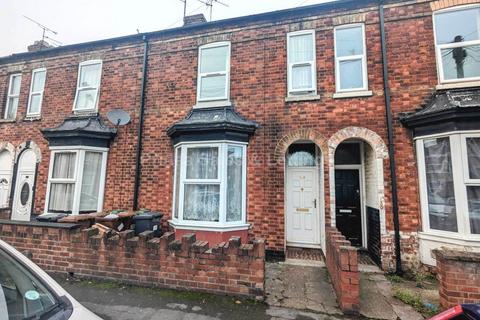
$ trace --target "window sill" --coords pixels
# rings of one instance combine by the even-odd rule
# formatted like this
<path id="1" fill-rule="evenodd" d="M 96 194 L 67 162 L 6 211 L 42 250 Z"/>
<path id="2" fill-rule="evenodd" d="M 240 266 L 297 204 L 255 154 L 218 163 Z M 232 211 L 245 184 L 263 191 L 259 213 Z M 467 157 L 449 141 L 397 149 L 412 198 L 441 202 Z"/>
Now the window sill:
<path id="1" fill-rule="evenodd" d="M 250 228 L 250 224 L 241 223 L 230 225 L 209 225 L 200 223 L 188 222 L 189 223 L 179 221 L 169 220 L 169 224 L 174 228 L 182 230 L 190 230 L 207 231 L 224 232 L 229 231 L 233 231 L 246 230 Z"/>
<path id="2" fill-rule="evenodd" d="M 0 119 L 0 123 L 15 123 L 16 121 L 16 119 Z"/>
<path id="3" fill-rule="evenodd" d="M 39 121 L 41 120 L 41 116 L 39 115 L 33 116 L 34 115 L 30 116 L 26 116 L 23 120 L 23 121 L 28 122 Z"/>
<path id="4" fill-rule="evenodd" d="M 73 110 L 73 114 L 77 116 L 97 116 L 98 114 L 98 110 Z"/>
<path id="5" fill-rule="evenodd" d="M 480 235 L 469 235 L 451 234 L 431 232 L 419 232 L 418 237 L 422 240 L 426 240 L 442 242 L 457 245 L 476 246 L 480 246 Z"/>
<path id="6" fill-rule="evenodd" d="M 362 97 L 368 97 L 373 96 L 373 92 L 370 90 L 366 91 L 360 91 L 344 92 L 340 92 L 334 93 L 332 97 L 335 99 L 351 98 Z"/>
<path id="7" fill-rule="evenodd" d="M 480 87 L 480 81 L 466 81 L 464 82 L 459 82 L 440 84 L 436 85 L 436 90 L 456 89 L 461 88 Z"/>
<path id="8" fill-rule="evenodd" d="M 285 98 L 285 102 L 294 102 L 311 101 L 320 100 L 320 95 L 300 95 L 296 96 L 289 96 Z"/>
<path id="9" fill-rule="evenodd" d="M 225 107 L 231 107 L 232 105 L 231 101 L 229 100 L 221 100 L 217 101 L 213 101 L 197 102 L 197 104 L 192 107 L 194 108 L 206 108 Z"/>

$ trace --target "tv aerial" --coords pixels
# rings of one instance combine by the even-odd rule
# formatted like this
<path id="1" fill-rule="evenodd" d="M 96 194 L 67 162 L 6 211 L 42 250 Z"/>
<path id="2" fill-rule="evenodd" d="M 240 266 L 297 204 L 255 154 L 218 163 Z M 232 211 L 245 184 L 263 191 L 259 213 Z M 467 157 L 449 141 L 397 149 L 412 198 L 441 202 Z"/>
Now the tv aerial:
<path id="1" fill-rule="evenodd" d="M 59 33 L 47 27 L 35 20 L 31 18 L 24 15 L 23 16 L 23 17 L 32 22 L 42 29 L 42 43 L 44 43 L 45 39 L 49 39 L 50 41 L 55 43 L 57 45 L 62 45 L 62 43 L 48 36 L 47 33 L 51 33 L 55 35 L 59 35 L 57 34 Z"/>
<path id="2" fill-rule="evenodd" d="M 125 111 L 121 109 L 114 109 L 108 112 L 107 113 L 107 117 L 110 122 L 117 127 L 125 125 L 129 123 L 131 119 L 130 114 Z"/>
<path id="3" fill-rule="evenodd" d="M 196 0 L 204 4 L 208 7 L 209 7 L 209 15 L 210 15 L 209 19 L 210 23 L 212 21 L 212 17 L 213 5 L 216 4 L 220 4 L 226 7 L 229 7 L 228 4 L 225 3 L 218 0 Z"/>

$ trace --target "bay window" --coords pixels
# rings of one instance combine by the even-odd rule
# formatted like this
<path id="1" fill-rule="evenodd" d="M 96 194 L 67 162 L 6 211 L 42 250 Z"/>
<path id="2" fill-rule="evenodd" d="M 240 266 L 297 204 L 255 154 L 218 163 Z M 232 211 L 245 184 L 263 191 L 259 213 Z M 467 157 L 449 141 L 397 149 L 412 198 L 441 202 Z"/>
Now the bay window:
<path id="1" fill-rule="evenodd" d="M 458 81 L 475 80 L 480 80 L 480 5 L 473 5 L 451 8 L 434 13 L 434 19 L 435 39 L 437 63 L 440 82 L 445 83 Z"/>
<path id="2" fill-rule="evenodd" d="M 12 74 L 9 80 L 9 84 L 7 96 L 7 103 L 5 108 L 4 119 L 13 120 L 17 117 L 16 116 L 19 100 L 21 82 L 21 78 L 22 78 L 21 74 Z"/>
<path id="3" fill-rule="evenodd" d="M 29 99 L 27 111 L 27 116 L 39 116 L 41 112 L 41 108 L 46 77 L 46 69 L 42 68 L 40 69 L 33 70 L 31 83 Z"/>
<path id="4" fill-rule="evenodd" d="M 198 102 L 204 102 L 229 99 L 230 75 L 230 42 L 220 42 L 206 45 L 199 48 L 198 84 L 197 85 L 197 98 Z"/>
<path id="5" fill-rule="evenodd" d="M 306 94 L 311 95 L 315 95 L 317 91 L 316 66 L 316 59 L 315 30 L 305 30 L 287 34 L 288 75 L 288 95 L 302 95 Z"/>
<path id="6" fill-rule="evenodd" d="M 97 109 L 98 100 L 100 87 L 102 66 L 102 62 L 98 60 L 93 60 L 80 63 L 79 67 L 77 85 L 76 94 L 74 104 L 74 111 L 93 111 Z"/>
<path id="7" fill-rule="evenodd" d="M 173 223 L 179 225 L 189 225 L 193 227 L 222 227 L 237 226 L 245 224 L 245 195 L 246 189 L 245 185 L 246 173 L 246 148 L 244 144 L 224 142 L 220 143 L 183 143 L 175 148 L 175 179 L 173 211 Z"/>
<path id="8" fill-rule="evenodd" d="M 47 201 L 45 209 L 46 213 L 57 213 L 77 214 L 97 212 L 102 211 L 107 155 L 107 150 L 102 148 L 84 147 L 73 148 L 53 148 L 50 165 L 50 170 L 47 189 Z"/>
<path id="9" fill-rule="evenodd" d="M 420 182 L 423 222 L 423 231 L 427 233 L 456 238 L 479 238 L 480 230 L 480 133 L 459 133 L 457 134 L 441 135 L 425 138 L 420 138 L 416 141 L 419 164 L 419 178 Z"/>
<path id="10" fill-rule="evenodd" d="M 336 27 L 334 32 L 335 44 L 335 59 L 336 81 L 336 91 L 339 92 L 367 90 L 367 67 L 365 43 L 365 32 L 363 24 L 356 24 Z"/>

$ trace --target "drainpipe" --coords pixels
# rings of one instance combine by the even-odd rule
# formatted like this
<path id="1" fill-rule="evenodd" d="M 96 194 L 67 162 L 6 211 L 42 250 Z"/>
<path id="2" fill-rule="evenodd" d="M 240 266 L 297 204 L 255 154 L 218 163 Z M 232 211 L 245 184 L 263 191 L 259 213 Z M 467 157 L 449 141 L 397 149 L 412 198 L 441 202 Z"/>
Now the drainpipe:
<path id="1" fill-rule="evenodd" d="M 393 219 L 395 238 L 396 273 L 400 275 L 403 274 L 401 260 L 400 235 L 398 198 L 396 167 L 394 141 L 393 120 L 391 105 L 391 100 L 390 89 L 388 81 L 388 65 L 385 30 L 384 7 L 384 1 L 380 0 L 379 9 L 381 40 L 382 55 L 383 77 L 386 114 L 388 137 L 388 149 L 390 161 L 389 163 L 391 180 L 391 191 L 393 215 Z"/>
<path id="2" fill-rule="evenodd" d="M 139 120 L 137 140 L 136 156 L 135 175 L 134 185 L 133 204 L 133 209 L 134 211 L 138 210 L 138 201 L 140 185 L 141 158 L 142 152 L 143 131 L 144 123 L 145 99 L 145 95 L 147 78 L 148 54 L 149 45 L 147 37 L 143 35 L 144 46 L 144 50 L 142 72 L 142 78 L 141 82 Z"/>

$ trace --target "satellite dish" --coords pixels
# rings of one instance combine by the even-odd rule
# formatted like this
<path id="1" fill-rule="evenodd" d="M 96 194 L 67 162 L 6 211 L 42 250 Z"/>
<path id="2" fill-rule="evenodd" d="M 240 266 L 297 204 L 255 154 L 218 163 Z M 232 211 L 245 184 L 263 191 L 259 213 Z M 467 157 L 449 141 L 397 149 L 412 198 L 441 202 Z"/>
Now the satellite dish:
<path id="1" fill-rule="evenodd" d="M 125 125 L 129 123 L 131 118 L 130 117 L 129 113 L 121 109 L 115 109 L 113 110 L 112 110 L 107 113 L 107 117 L 110 122 L 116 126 L 121 126 Z"/>

